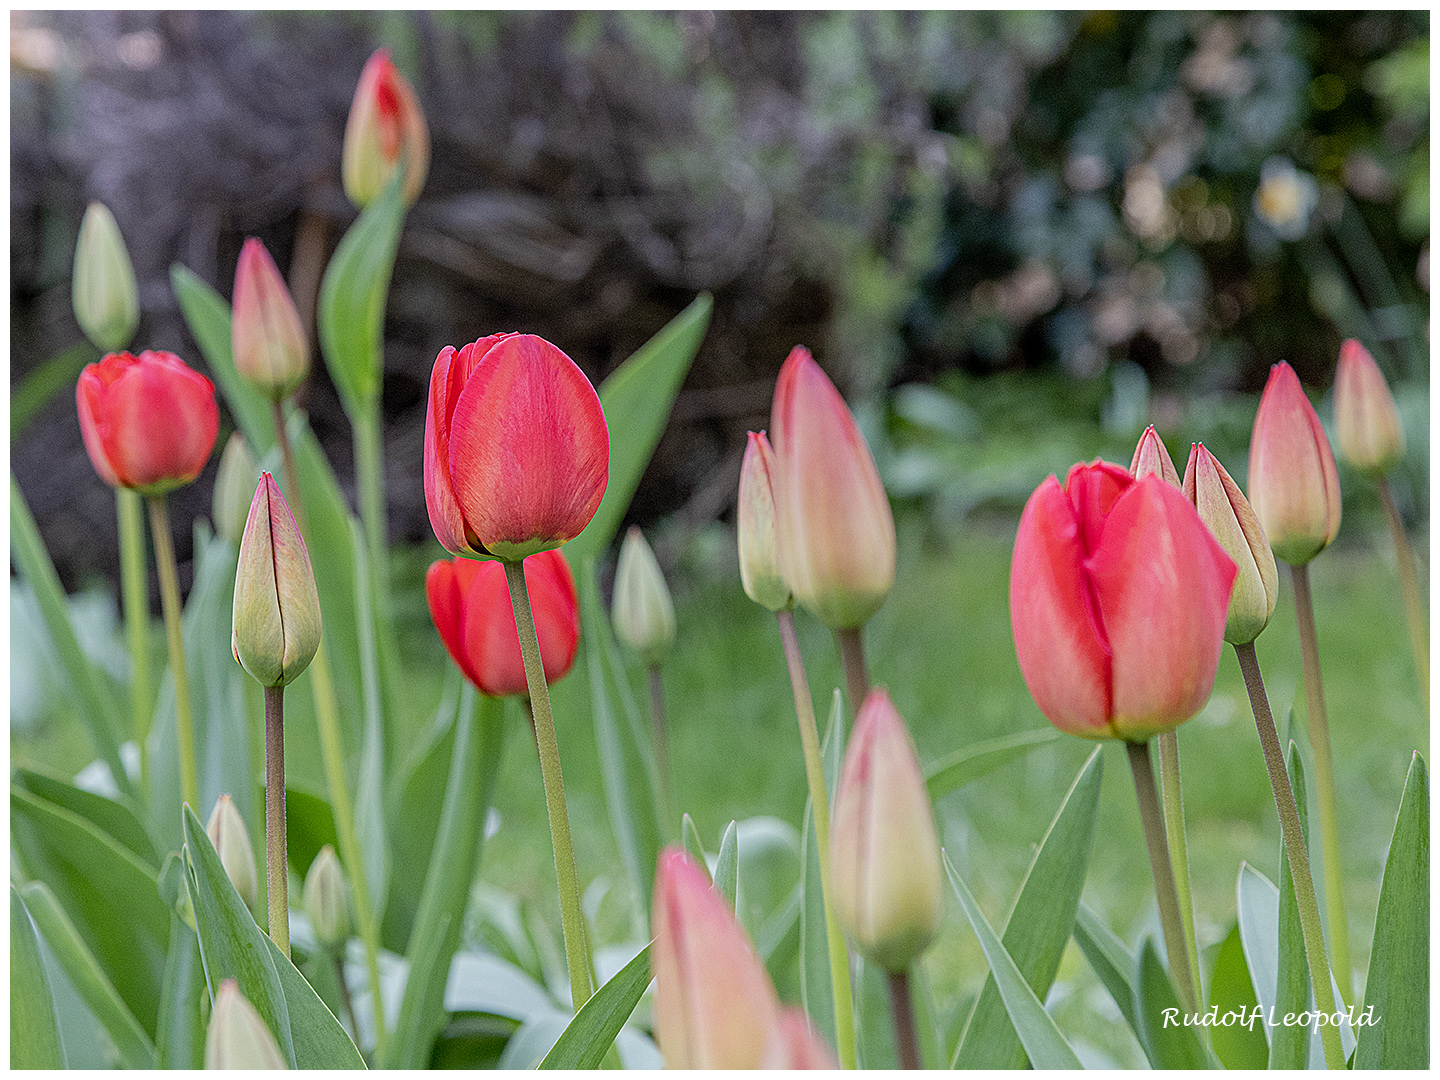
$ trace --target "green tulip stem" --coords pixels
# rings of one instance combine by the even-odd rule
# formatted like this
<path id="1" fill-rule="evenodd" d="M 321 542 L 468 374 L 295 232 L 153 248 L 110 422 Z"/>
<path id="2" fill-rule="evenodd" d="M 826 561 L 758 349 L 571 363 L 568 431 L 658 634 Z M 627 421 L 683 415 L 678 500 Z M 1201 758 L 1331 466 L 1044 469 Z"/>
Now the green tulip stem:
<path id="1" fill-rule="evenodd" d="M 181 621 L 182 611 L 177 566 L 164 495 L 147 496 L 170 662 L 173 678 L 181 793 L 182 801 L 197 811 L 201 808 L 197 778 L 193 724 Z"/>
<path id="2" fill-rule="evenodd" d="M 344 943 L 332 953 L 342 1009 L 350 1027 L 351 1032 L 357 1042 L 359 1038 L 352 997 L 345 974 Z"/>
<path id="3" fill-rule="evenodd" d="M 1314 757 L 1317 804 L 1320 824 L 1327 918 L 1335 978 L 1343 1001 L 1348 1005 L 1352 993 L 1347 923 L 1344 909 L 1343 872 L 1339 841 L 1333 762 L 1320 668 L 1318 643 L 1306 563 L 1291 566 L 1308 709 L 1306 724 Z"/>
<path id="4" fill-rule="evenodd" d="M 830 818 L 828 794 L 814 709 L 794 621 L 793 609 L 782 609 L 776 613 L 797 713 L 816 837 L 829 956 L 839 1064 L 845 1069 L 858 1068 L 849 962 L 844 936 L 833 909 L 829 868 L 830 842 Z"/>
<path id="5" fill-rule="evenodd" d="M 852 720 L 856 717 L 870 688 L 870 684 L 864 652 L 861 628 L 836 629 L 835 635 L 844 670 Z"/>
<path id="6" fill-rule="evenodd" d="M 1204 999 L 1201 983 L 1194 919 L 1184 815 L 1177 730 L 1158 735 L 1157 739 L 1161 768 L 1161 782 L 1160 787 L 1167 839 L 1175 880 L 1186 949 L 1192 977 L 1192 988 L 1198 1008 L 1203 1011 Z"/>
<path id="7" fill-rule="evenodd" d="M 1398 572 L 1417 673 L 1427 714 L 1429 706 L 1429 657 L 1427 628 L 1414 551 L 1408 539 L 1403 520 L 1396 505 L 1387 478 L 1381 476 L 1377 481 L 1377 490 L 1389 524 L 1396 552 Z"/>
<path id="8" fill-rule="evenodd" d="M 303 535 L 307 533 L 297 469 L 292 446 L 290 442 L 281 401 L 272 399 L 272 416 L 276 439 L 281 454 L 282 474 L 291 510 Z"/>
<path id="9" fill-rule="evenodd" d="M 141 791 L 150 793 L 147 745 L 150 725 L 152 688 L 148 630 L 149 602 L 142 500 L 137 492 L 124 488 L 116 488 L 116 497 L 122 582 L 122 604 L 131 665 L 131 699 L 134 737 L 139 751 Z"/>
<path id="10" fill-rule="evenodd" d="M 265 687 L 266 771 L 265 797 L 266 811 L 266 877 L 269 936 L 286 957 L 290 957 L 290 939 L 288 921 L 288 896 L 285 805 L 283 706 L 284 686 Z"/>
<path id="11" fill-rule="evenodd" d="M 1194 996 L 1194 983 L 1184 942 L 1181 918 L 1174 877 L 1166 840 L 1164 820 L 1157 794 L 1149 753 L 1148 742 L 1125 742 L 1132 772 L 1153 875 L 1171 976 L 1187 1010 L 1193 1014 L 1198 1008 Z"/>
<path id="12" fill-rule="evenodd" d="M 919 1070 L 921 1066 L 909 981 L 908 971 L 903 969 L 897 972 L 887 972 L 886 976 L 891 1015 L 901 1067 L 905 1070 Z"/>
<path id="13" fill-rule="evenodd" d="M 550 827 L 561 911 L 563 938 L 570 983 L 573 1009 L 578 1011 L 591 995 L 590 967 L 579 883 L 569 825 L 558 746 L 549 696 L 523 569 L 523 560 L 503 562 L 515 618 L 532 710 Z"/>
<path id="14" fill-rule="evenodd" d="M 1295 794 L 1291 786 L 1253 643 L 1234 645 L 1254 714 L 1280 823 L 1301 923 L 1302 934 L 1317 1010 L 1331 1015 L 1336 1011 L 1313 877 L 1298 814 Z M 1327 1068 L 1346 1068 L 1345 1059 L 1337 1028 L 1325 1024 L 1320 1031 Z"/>
<path id="15" fill-rule="evenodd" d="M 371 403 L 358 409 L 352 417 L 358 500 L 378 626 L 389 625 L 391 611 L 387 560 L 387 526 L 380 407 L 378 394 Z"/>
<path id="16" fill-rule="evenodd" d="M 668 732 L 668 721 L 661 670 L 659 664 L 646 664 L 646 674 L 649 692 L 653 740 L 659 790 L 656 795 L 664 810 L 663 820 L 670 821 L 673 817 L 672 787 Z"/>

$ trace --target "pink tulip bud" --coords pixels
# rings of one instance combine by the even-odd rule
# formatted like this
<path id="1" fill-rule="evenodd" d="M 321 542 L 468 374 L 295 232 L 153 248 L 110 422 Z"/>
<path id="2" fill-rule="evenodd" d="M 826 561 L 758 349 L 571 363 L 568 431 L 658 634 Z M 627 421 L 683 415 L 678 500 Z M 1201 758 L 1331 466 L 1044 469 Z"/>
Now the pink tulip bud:
<path id="1" fill-rule="evenodd" d="M 1334 415 L 1337 440 L 1342 455 L 1356 470 L 1382 476 L 1405 456 L 1405 439 L 1396 404 L 1385 379 L 1370 353 L 1357 341 L 1352 339 L 1342 342 L 1334 387 Z"/>
<path id="2" fill-rule="evenodd" d="M 1330 544 L 1338 533 L 1341 517 L 1341 500 L 1337 469 L 1328 438 L 1293 369 L 1283 361 L 1273 366 L 1255 417 L 1249 453 L 1248 484 L 1250 502 L 1276 556 L 1294 565 L 1304 564 Z"/>
<path id="3" fill-rule="evenodd" d="M 939 843 L 924 778 L 908 730 L 885 690 L 877 688 L 869 692 L 856 718 L 841 772 L 831 827 L 830 880 L 836 916 L 856 950 L 888 972 L 903 971 L 929 947 L 940 927 L 942 895 Z"/>
<path id="4" fill-rule="evenodd" d="M 815 1031 L 803 1010 L 795 1007 L 787 1007 L 782 1010 L 776 1026 L 772 1031 L 758 1068 L 766 1070 L 837 1070 L 838 1066 L 835 1056 Z"/>
<path id="5" fill-rule="evenodd" d="M 776 524 L 773 478 L 776 467 L 773 451 L 765 433 L 749 432 L 747 446 L 742 465 L 737 504 L 737 540 L 742 583 L 748 597 L 774 612 L 791 606 L 793 598 L 780 569 Z"/>
<path id="6" fill-rule="evenodd" d="M 1227 616 L 1224 639 L 1234 644 L 1252 642 L 1268 623 L 1277 603 L 1279 582 L 1275 559 L 1258 520 L 1241 490 L 1217 459 L 1201 444 L 1193 444 L 1183 482 L 1184 493 L 1212 534 L 1238 567 Z"/>
<path id="7" fill-rule="evenodd" d="M 234 364 L 240 375 L 272 399 L 281 400 L 303 381 L 308 373 L 310 360 L 306 334 L 288 289 L 268 251 L 259 239 L 245 240 L 237 266 L 233 295 L 232 346 Z"/>
<path id="8" fill-rule="evenodd" d="M 1172 460 L 1155 429 L 1151 424 L 1141 436 L 1134 453 L 1129 471 L 1137 479 L 1149 474 L 1156 474 L 1172 486 L 1181 487 L 1181 479 Z"/>
<path id="9" fill-rule="evenodd" d="M 432 373 L 425 431 L 424 486 L 430 522 L 440 544 L 453 553 L 494 557 L 512 561 L 564 543 L 581 532 L 599 507 L 608 480 L 609 434 L 598 396 L 583 372 L 557 347 L 534 335 L 504 334 L 483 338 L 458 350 L 447 346 L 439 355 Z"/>
<path id="10" fill-rule="evenodd" d="M 378 49 L 362 70 L 347 122 L 342 150 L 342 177 L 345 191 L 352 203 L 363 208 L 383 190 L 398 166 L 405 169 L 403 197 L 407 206 L 414 204 L 425 182 L 430 160 L 428 127 L 414 91 L 409 82 L 395 68 L 388 49 Z"/>
<path id="11" fill-rule="evenodd" d="M 778 468 L 773 475 L 780 568 L 796 599 L 833 629 L 859 628 L 883 605 L 895 576 L 896 544 L 892 512 L 872 455 L 842 397 L 806 349 L 797 346 L 786 360 L 777 379 L 770 430 Z"/>
<path id="12" fill-rule="evenodd" d="M 207 1029 L 204 1052 L 204 1066 L 206 1070 L 230 1069 L 279 1070 L 288 1068 L 276 1040 L 255 1008 L 239 990 L 235 980 L 227 979 L 222 982 L 214 1000 L 214 1006 Z"/>
<path id="13" fill-rule="evenodd" d="M 1154 475 L 1135 480 L 1122 468 L 1099 460 L 1072 468 L 1063 487 L 1053 475 L 1042 482 L 1026 503 L 1017 532 L 1011 568 L 1010 599 L 1012 630 L 1022 675 L 1042 712 L 1057 728 L 1086 738 L 1140 741 L 1175 727 L 1198 712 L 1210 694 L 1218 665 L 1235 566 L 1181 492 Z"/>
<path id="14" fill-rule="evenodd" d="M 779 1000 L 761 961 L 727 904 L 692 859 L 678 847 L 664 849 L 658 860 L 652 914 L 654 939 L 650 952 L 655 981 L 654 1026 L 659 1046 L 669 1068 L 726 1069 L 757 1069 L 770 1036 L 780 1019 Z"/>

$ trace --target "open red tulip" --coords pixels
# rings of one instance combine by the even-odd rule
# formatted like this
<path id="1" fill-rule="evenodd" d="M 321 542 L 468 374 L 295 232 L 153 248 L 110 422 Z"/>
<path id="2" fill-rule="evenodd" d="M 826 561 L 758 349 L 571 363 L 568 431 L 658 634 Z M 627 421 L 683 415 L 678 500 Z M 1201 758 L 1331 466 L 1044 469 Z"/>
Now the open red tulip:
<path id="1" fill-rule="evenodd" d="M 133 488 L 146 495 L 157 495 L 194 481 L 206 463 L 217 439 L 219 415 L 211 381 L 170 352 L 146 350 L 137 357 L 126 352 L 110 354 L 83 369 L 76 384 L 77 409 L 85 448 L 99 476 L 111 486 Z"/>
<path id="2" fill-rule="evenodd" d="M 484 693 L 495 698 L 528 692 L 514 614 L 503 567 L 497 562 L 458 558 L 434 562 L 426 573 L 425 589 L 432 619 L 450 655 L 468 679 Z M 545 551 L 525 560 L 523 565 L 547 684 L 555 682 L 568 672 L 576 655 L 579 632 L 578 600 L 569 564 L 560 551 Z"/>
<path id="3" fill-rule="evenodd" d="M 1219 660 L 1236 565 L 1212 536 L 1182 492 L 1152 473 L 1136 481 L 1125 469 L 1099 461 L 1072 467 L 1063 487 L 1053 475 L 1042 482 L 1026 504 L 1018 528 L 1011 567 L 1010 600 L 1012 629 L 1022 675 L 1042 712 L 1059 729 L 1088 738 L 1140 741 L 1175 727 L 1198 712 L 1211 692 Z"/>
<path id="4" fill-rule="evenodd" d="M 564 543 L 582 531 L 599 507 L 608 480 L 609 434 L 597 394 L 585 375 L 563 351 L 535 335 L 503 334 L 483 338 L 458 350 L 447 346 L 438 356 L 432 374 L 425 430 L 424 485 L 429 518 L 440 544 L 453 553 L 517 560 Z"/>

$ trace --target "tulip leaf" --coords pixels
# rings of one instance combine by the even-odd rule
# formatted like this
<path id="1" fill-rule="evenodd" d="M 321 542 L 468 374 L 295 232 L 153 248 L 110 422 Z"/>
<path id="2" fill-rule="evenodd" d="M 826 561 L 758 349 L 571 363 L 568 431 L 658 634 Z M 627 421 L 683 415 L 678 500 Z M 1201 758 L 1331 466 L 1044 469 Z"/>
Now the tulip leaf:
<path id="1" fill-rule="evenodd" d="M 1301 1012 L 1310 1008 L 1312 1002 L 1311 979 L 1287 852 L 1282 839 L 1279 858 L 1280 878 L 1278 893 L 1276 1016 Z M 1282 1024 L 1272 1029 L 1268 1062 L 1269 1069 L 1305 1069 L 1310 1059 L 1310 1028 L 1303 1026 Z M 1296 745 L 1290 742 L 1289 769 L 1291 787 L 1296 794 L 1297 809 L 1303 837 L 1308 847 L 1308 828 L 1305 777 Z M 1317 1036 L 1315 1049 L 1320 1050 Z"/>
<path id="2" fill-rule="evenodd" d="M 51 891 L 42 881 L 25 884 L 20 893 L 37 927 L 83 1000 L 115 1045 L 122 1065 L 127 1068 L 147 1069 L 156 1067 L 156 1050 L 153 1041 L 123 1001 Z"/>
<path id="3" fill-rule="evenodd" d="M 58 353 L 33 370 L 10 393 L 10 430 L 12 446 L 37 414 L 63 389 L 73 386 L 85 365 L 99 359 L 99 351 L 87 341 L 82 341 Z"/>
<path id="4" fill-rule="evenodd" d="M 1145 937 L 1138 955 L 1134 984 L 1136 992 L 1135 1011 L 1139 1026 L 1139 1037 L 1148 1057 L 1156 1069 L 1209 1069 L 1216 1064 L 1207 1052 L 1196 1033 L 1198 1028 L 1184 1024 L 1182 1018 L 1185 1014 L 1170 977 L 1162 965 L 1151 938 Z"/>
<path id="5" fill-rule="evenodd" d="M 395 1029 L 386 1051 L 385 1068 L 421 1068 L 429 1061 L 432 1043 L 444 1024 L 446 986 L 452 961 L 459 944 L 466 908 L 484 840 L 484 825 L 499 768 L 504 730 L 504 702 L 497 699 L 469 693 L 463 695 L 460 715 L 456 723 L 452 761 L 435 842 L 406 954 L 410 967 Z"/>
<path id="6" fill-rule="evenodd" d="M 942 850 L 942 860 L 953 889 L 969 922 L 978 939 L 1016 1033 L 1033 1066 L 1037 1069 L 1078 1069 L 1084 1067 L 1026 980 L 998 936 L 988 922 L 975 899 Z"/>
<path id="7" fill-rule="evenodd" d="M 1078 906 L 1073 933 L 1074 939 L 1131 1028 L 1139 1036 L 1134 1004 L 1135 997 L 1131 977 L 1135 964 L 1133 956 L 1120 938 L 1082 901 Z"/>
<path id="8" fill-rule="evenodd" d="M 800 914 L 800 996 L 802 1005 L 820 1035 L 834 1048 L 837 1044 L 835 1025 L 834 996 L 819 858 L 813 818 L 813 805 L 808 797 L 804 809 L 801 833 L 802 841 L 800 886 L 803 898 Z M 837 688 L 832 695 L 832 701 L 821 746 L 821 757 L 832 806 L 845 740 L 843 699 Z"/>
<path id="9" fill-rule="evenodd" d="M 322 796 L 288 783 L 286 789 L 287 858 L 290 865 L 300 870 L 306 870 L 325 844 L 338 849 L 338 838 L 330 805 Z"/>
<path id="10" fill-rule="evenodd" d="M 1088 868 L 1103 773 L 1103 760 L 1097 746 L 1082 767 L 1033 857 L 1006 924 L 1002 942 L 1028 984 L 1041 1001 L 1049 993 L 1074 924 Z M 1018 1069 L 1026 1067 L 1026 1055 L 1009 1017 L 992 971 L 977 998 L 951 1067 L 971 1069 Z"/>
<path id="11" fill-rule="evenodd" d="M 714 881 L 709 865 L 708 856 L 704 848 L 698 829 L 689 813 L 682 814 L 682 836 L 685 849 L 695 863 L 702 871 L 708 882 L 713 885 Z"/>
<path id="12" fill-rule="evenodd" d="M 1238 924 L 1234 924 L 1215 952 L 1208 995 L 1208 1000 L 1221 1017 L 1235 1012 L 1246 1018 L 1243 1023 L 1218 1025 L 1210 1029 L 1211 1045 L 1217 1057 L 1227 1069 L 1265 1069 L 1267 1064 L 1268 1054 L 1263 1028 L 1256 1027 L 1251 1020 L 1257 1003 L 1240 940 Z"/>
<path id="13" fill-rule="evenodd" d="M 1048 727 L 1020 732 L 972 744 L 954 752 L 927 770 L 927 791 L 933 801 L 989 773 L 1012 760 L 1058 740 L 1061 734 L 1056 728 Z"/>
<path id="14" fill-rule="evenodd" d="M 284 994 L 284 1001 L 288 1014 L 297 1064 L 299 1069 L 366 1069 L 364 1059 L 342 1026 L 302 974 L 268 937 L 261 935 Z"/>
<path id="15" fill-rule="evenodd" d="M 1429 884 L 1428 775 L 1422 756 L 1413 754 L 1382 877 L 1366 991 L 1366 1013 L 1372 1009 L 1376 1024 L 1362 1028 L 1352 1067 L 1358 1069 L 1427 1068 L 1429 1064 Z"/>
<path id="16" fill-rule="evenodd" d="M 159 1069 L 200 1069 L 203 1065 L 203 1049 L 206 1032 L 202 1008 L 207 991 L 196 933 L 176 914 L 172 914 L 170 943 L 163 980 L 161 1008 L 156 1039 Z"/>
<path id="17" fill-rule="evenodd" d="M 716 860 L 714 879 L 715 886 L 733 910 L 735 906 L 738 889 L 739 866 L 738 851 L 738 834 L 736 821 L 732 820 L 727 827 L 722 837 Z"/>
<path id="18" fill-rule="evenodd" d="M 542 1069 L 598 1069 L 604 1057 L 638 1004 L 652 978 L 648 944 L 583 1005 L 538 1066 Z"/>
<path id="19" fill-rule="evenodd" d="M 608 429 L 610 450 L 608 483 L 602 502 L 587 527 L 567 545 L 567 554 L 576 566 L 601 553 L 613 539 L 667 423 L 672 405 L 700 346 L 709 322 L 713 303 L 709 293 L 703 293 L 606 378 L 598 390 Z"/>
<path id="20" fill-rule="evenodd" d="M 1279 890 L 1262 874 L 1247 863 L 1242 861 L 1237 878 L 1237 920 L 1242 947 L 1257 1001 L 1262 1010 L 1267 1044 L 1273 1043 L 1273 1032 L 1268 1018 L 1274 1013 L 1279 975 L 1278 960 L 1278 934 Z"/>
<path id="21" fill-rule="evenodd" d="M 359 767 L 354 798 L 354 821 L 357 841 L 363 853 L 365 875 L 371 907 L 377 921 L 383 918 L 389 875 L 389 854 L 383 809 L 385 732 L 374 616 L 371 601 L 369 574 L 359 572 L 355 577 L 356 628 L 360 653 L 364 724 Z M 365 542 L 361 525 L 353 516 L 349 520 L 355 566 L 367 566 Z"/>
<path id="22" fill-rule="evenodd" d="M 547 991 L 519 966 L 490 953 L 476 950 L 457 952 L 452 960 L 445 987 L 444 1007 L 447 1012 L 483 1013 L 523 1022 L 537 1015 L 554 1010 L 554 1003 Z"/>
<path id="23" fill-rule="evenodd" d="M 40 953 L 38 936 L 22 898 L 12 882 L 11 889 L 10 945 L 10 1069 L 63 1069 L 66 1065 L 51 988 Z"/>
<path id="24" fill-rule="evenodd" d="M 13 779 L 17 786 L 55 805 L 79 815 L 149 865 L 159 870 L 160 861 L 150 837 L 130 805 L 79 787 L 32 766 L 16 768 Z"/>

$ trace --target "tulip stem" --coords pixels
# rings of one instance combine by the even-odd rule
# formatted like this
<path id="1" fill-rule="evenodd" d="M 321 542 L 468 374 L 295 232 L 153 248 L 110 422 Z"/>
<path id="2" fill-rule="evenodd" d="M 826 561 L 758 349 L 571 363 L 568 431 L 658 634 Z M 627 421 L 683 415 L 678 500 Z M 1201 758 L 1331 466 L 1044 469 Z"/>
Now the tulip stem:
<path id="1" fill-rule="evenodd" d="M 299 480 L 292 447 L 288 435 L 282 403 L 278 400 L 272 400 L 272 415 L 277 444 L 281 454 L 282 472 L 288 493 L 290 506 L 303 536 L 307 531 L 300 490 Z"/>
<path id="2" fill-rule="evenodd" d="M 283 705 L 284 687 L 265 687 L 266 769 L 265 799 L 266 803 L 266 839 L 267 901 L 269 936 L 286 957 L 290 957 L 285 805 Z"/>
<path id="3" fill-rule="evenodd" d="M 906 1070 L 917 1070 L 921 1068 L 921 1064 L 909 983 L 908 970 L 886 973 L 891 1015 L 901 1067 Z"/>
<path id="4" fill-rule="evenodd" d="M 182 801 L 195 809 L 200 807 L 195 755 L 194 735 L 181 620 L 182 610 L 174 547 L 164 495 L 154 495 L 147 498 L 159 580 L 170 662 L 173 678 L 181 793 Z"/>
<path id="5" fill-rule="evenodd" d="M 830 842 L 829 800 L 814 709 L 794 621 L 793 610 L 787 608 L 775 611 L 797 712 L 814 823 L 829 955 L 838 1057 L 842 1069 L 856 1069 L 858 1063 L 855 1036 L 849 962 L 844 936 L 833 909 L 829 868 Z"/>
<path id="6" fill-rule="evenodd" d="M 148 797 L 150 792 L 147 743 L 151 719 L 151 696 L 152 692 L 148 634 L 149 604 L 143 515 L 140 495 L 131 489 L 116 488 L 116 497 L 122 579 L 122 604 L 131 664 L 131 699 L 134 735 L 139 752 L 141 789 Z"/>
<path id="7" fill-rule="evenodd" d="M 836 629 L 835 634 L 844 670 L 852 720 L 856 717 L 869 690 L 870 684 L 860 628 Z"/>
<path id="8" fill-rule="evenodd" d="M 1308 709 L 1307 724 L 1315 765 L 1316 792 L 1320 823 L 1327 915 L 1335 978 L 1343 1001 L 1347 1004 L 1351 996 L 1350 963 L 1338 829 L 1333 762 L 1320 669 L 1318 643 L 1306 563 L 1291 566 Z"/>
<path id="9" fill-rule="evenodd" d="M 650 697 L 652 731 L 659 789 L 656 796 L 664 809 L 664 820 L 672 820 L 673 809 L 667 714 L 661 670 L 659 664 L 647 664 L 646 673 Z"/>
<path id="10" fill-rule="evenodd" d="M 334 951 L 332 955 L 342 1008 L 350 1026 L 350 1030 L 356 1043 L 359 1041 L 359 1030 L 356 1020 L 352 997 L 346 978 L 344 953 L 346 948 L 342 942 L 340 947 Z"/>
<path id="11" fill-rule="evenodd" d="M 549 696 L 524 574 L 523 560 L 503 562 L 517 628 L 532 710 L 550 827 L 561 911 L 563 937 L 570 983 L 573 1009 L 578 1011 L 591 995 L 590 967 L 578 878 L 568 819 L 558 746 Z"/>
<path id="12" fill-rule="evenodd" d="M 1404 523 L 1395 502 L 1387 478 L 1381 476 L 1377 481 L 1377 490 L 1388 521 L 1396 552 L 1397 566 L 1417 673 L 1427 714 L 1429 705 L 1429 661 L 1426 623 L 1414 552 L 1408 539 Z"/>
<path id="13" fill-rule="evenodd" d="M 1186 838 L 1177 732 L 1172 730 L 1158 735 L 1157 741 L 1161 765 L 1161 794 L 1167 838 L 1176 885 L 1182 928 L 1192 979 L 1192 988 L 1198 1009 L 1203 1011 L 1204 999 L 1201 983 L 1188 861 L 1188 847 Z"/>
<path id="14" fill-rule="evenodd" d="M 1195 1012 L 1194 983 L 1184 942 L 1179 905 L 1171 863 L 1166 841 L 1164 821 L 1157 794 L 1147 743 L 1125 741 L 1126 748 L 1132 772 L 1155 885 L 1171 976 L 1188 1011 Z"/>
<path id="15" fill-rule="evenodd" d="M 1334 1014 L 1335 1007 L 1317 897 L 1296 803 L 1254 648 L 1252 642 L 1234 646 L 1251 703 L 1281 827 L 1301 924 L 1303 940 L 1317 1009 L 1322 1013 Z M 1333 1025 L 1324 1025 L 1320 1031 L 1327 1068 L 1346 1068 L 1338 1031 Z"/>

